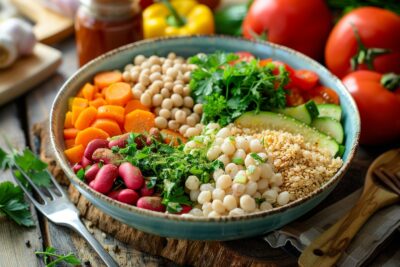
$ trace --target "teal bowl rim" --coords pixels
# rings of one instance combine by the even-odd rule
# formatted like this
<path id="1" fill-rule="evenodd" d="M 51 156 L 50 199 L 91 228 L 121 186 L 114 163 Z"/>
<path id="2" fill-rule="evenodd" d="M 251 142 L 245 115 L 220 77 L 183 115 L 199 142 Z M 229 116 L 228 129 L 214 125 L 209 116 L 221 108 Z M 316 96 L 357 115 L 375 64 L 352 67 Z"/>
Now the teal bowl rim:
<path id="1" fill-rule="evenodd" d="M 175 221 L 190 222 L 217 222 L 224 223 L 232 221 L 245 221 L 265 217 L 272 214 L 281 213 L 291 208 L 298 206 L 311 199 L 319 195 L 327 189 L 335 185 L 343 176 L 348 169 L 353 159 L 358 146 L 360 131 L 360 116 L 355 101 L 340 80 L 322 65 L 316 61 L 301 53 L 287 47 L 261 40 L 249 40 L 244 38 L 221 35 L 193 35 L 191 36 L 179 36 L 148 39 L 129 44 L 110 51 L 92 60 L 75 72 L 63 85 L 57 94 L 52 106 L 50 116 L 50 140 L 58 162 L 68 178 L 73 180 L 75 186 L 79 185 L 81 189 L 110 204 L 130 211 L 140 215 L 166 219 Z M 326 183 L 306 196 L 295 200 L 283 206 L 274 208 L 267 211 L 263 211 L 237 216 L 223 216 L 218 218 L 200 217 L 186 217 L 173 214 L 157 212 L 143 209 L 116 201 L 103 194 L 96 192 L 76 176 L 65 157 L 62 150 L 57 146 L 56 133 L 55 121 L 57 120 L 57 115 L 58 107 L 62 105 L 67 105 L 67 103 L 61 103 L 60 100 L 74 81 L 78 77 L 84 73 L 90 72 L 90 67 L 103 62 L 122 51 L 133 49 L 133 48 L 151 43 L 180 39 L 194 39 L 196 38 L 225 39 L 232 41 L 239 40 L 259 44 L 266 45 L 272 48 L 286 51 L 287 53 L 295 55 L 305 62 L 321 69 L 336 85 L 343 93 L 351 105 L 351 107 L 356 113 L 352 114 L 355 124 L 355 138 L 352 142 L 347 160 L 343 162 L 343 164 L 336 174 Z"/>

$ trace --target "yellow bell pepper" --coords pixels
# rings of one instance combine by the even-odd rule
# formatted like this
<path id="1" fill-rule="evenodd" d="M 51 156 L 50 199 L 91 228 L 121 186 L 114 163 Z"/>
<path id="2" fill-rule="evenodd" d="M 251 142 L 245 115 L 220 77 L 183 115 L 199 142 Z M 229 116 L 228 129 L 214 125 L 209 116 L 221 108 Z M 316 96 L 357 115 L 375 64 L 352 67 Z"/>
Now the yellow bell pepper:
<path id="1" fill-rule="evenodd" d="M 173 0 L 169 2 L 164 0 L 162 3 L 156 3 L 146 8 L 143 12 L 143 34 L 145 39 L 148 38 L 179 35 L 206 34 L 210 34 L 214 33 L 214 20 L 212 11 L 205 5 L 197 3 L 195 0 Z"/>

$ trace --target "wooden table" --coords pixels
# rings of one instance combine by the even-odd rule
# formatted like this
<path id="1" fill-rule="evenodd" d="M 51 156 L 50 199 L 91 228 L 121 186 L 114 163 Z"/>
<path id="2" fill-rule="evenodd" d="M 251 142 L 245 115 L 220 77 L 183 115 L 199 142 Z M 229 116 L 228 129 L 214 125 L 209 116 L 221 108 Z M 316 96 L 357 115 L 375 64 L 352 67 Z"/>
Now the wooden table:
<path id="1" fill-rule="evenodd" d="M 93 266 L 102 266 L 98 257 L 78 235 L 65 228 L 57 226 L 49 222 L 32 208 L 33 216 L 37 226 L 29 229 L 19 226 L 4 218 L 0 218 L 0 267 L 44 266 L 42 262 L 34 255 L 34 251 L 41 250 L 50 245 L 55 247 L 61 252 L 66 253 L 72 251 L 81 259 L 90 261 Z M 34 138 L 31 130 L 34 124 L 46 120 L 49 114 L 53 100 L 57 92 L 66 79 L 77 70 L 77 61 L 74 40 L 71 38 L 55 46 L 63 53 L 63 63 L 56 74 L 24 96 L 0 108 L 0 132 L 6 135 L 15 147 L 20 148 L 27 146 L 35 148 Z M 100 231 L 95 231 L 95 236 L 105 245 L 112 245 L 117 244 L 123 253 L 120 253 L 121 260 L 128 266 L 146 265 L 155 266 L 173 266 L 174 264 L 162 258 L 144 254 L 125 245 L 109 236 L 105 237 Z M 353 166 L 344 178 L 349 182 L 358 185 L 362 185 L 362 179 L 370 162 L 379 154 L 390 147 L 380 147 L 378 148 L 360 148 L 358 152 Z M 379 265 L 380 262 L 400 249 L 400 243 L 395 239 L 400 240 L 400 235 L 398 231 L 382 248 L 377 254 L 372 257 L 368 265 Z M 12 180 L 11 173 L 0 173 L 0 181 Z M 4 143 L 0 139 L 0 146 L 4 147 Z M 268 245 L 260 242 L 260 246 Z M 396 147 L 395 143 L 391 147 Z"/>

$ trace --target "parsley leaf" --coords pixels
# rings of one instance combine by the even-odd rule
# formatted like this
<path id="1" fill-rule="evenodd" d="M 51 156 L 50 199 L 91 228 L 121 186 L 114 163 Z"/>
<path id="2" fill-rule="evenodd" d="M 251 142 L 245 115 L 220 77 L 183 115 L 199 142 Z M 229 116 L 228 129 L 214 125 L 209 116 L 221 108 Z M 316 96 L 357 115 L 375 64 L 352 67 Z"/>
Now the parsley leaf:
<path id="1" fill-rule="evenodd" d="M 5 215 L 15 221 L 17 224 L 29 227 L 34 225 L 29 209 L 29 205 L 25 201 L 23 192 L 20 187 L 14 185 L 13 183 L 7 181 L 0 184 L 0 215 Z"/>
<path id="2" fill-rule="evenodd" d="M 86 181 L 84 180 L 85 176 L 85 171 L 82 167 L 81 170 L 80 168 L 76 174 L 78 178 L 82 181 Z"/>
<path id="3" fill-rule="evenodd" d="M 249 62 L 241 62 L 231 65 L 230 63 L 238 58 L 235 54 L 217 52 L 209 55 L 202 54 L 189 58 L 189 63 L 196 64 L 198 68 L 191 72 L 191 77 L 190 86 L 192 90 L 192 95 L 196 102 L 203 103 L 203 113 L 202 122 L 207 123 L 211 121 L 215 121 L 224 126 L 230 123 L 245 112 L 252 110 L 258 111 L 284 108 L 286 104 L 286 91 L 283 89 L 289 80 L 288 73 L 281 65 L 278 74 L 273 73 L 275 66 L 269 65 L 261 67 L 258 60 L 253 60 Z"/>
<path id="4" fill-rule="evenodd" d="M 71 252 L 67 254 L 57 254 L 56 249 L 53 247 L 47 247 L 45 251 L 36 251 L 35 254 L 39 256 L 43 256 L 43 260 L 46 266 L 47 267 L 52 267 L 57 266 L 58 263 L 64 262 L 70 264 L 74 266 L 82 264 L 81 263 L 81 261 Z"/>

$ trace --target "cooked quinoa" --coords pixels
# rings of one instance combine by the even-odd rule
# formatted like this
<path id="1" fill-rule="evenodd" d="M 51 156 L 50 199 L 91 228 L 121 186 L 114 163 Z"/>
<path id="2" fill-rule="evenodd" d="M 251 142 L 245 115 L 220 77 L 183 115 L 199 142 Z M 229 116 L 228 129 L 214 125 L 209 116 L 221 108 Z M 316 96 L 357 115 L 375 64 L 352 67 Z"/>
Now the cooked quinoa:
<path id="1" fill-rule="evenodd" d="M 330 179 L 334 176 L 343 163 L 340 157 L 333 158 L 328 151 L 322 150 L 315 145 L 305 142 L 304 137 L 298 134 L 292 134 L 284 131 L 266 130 L 261 131 L 249 129 L 242 129 L 232 126 L 232 129 L 238 134 L 242 133 L 251 134 L 258 138 L 263 138 L 265 147 L 269 157 L 269 162 L 275 167 L 276 171 L 282 174 L 283 182 L 281 189 L 289 192 L 292 201 L 307 195 L 319 188 Z"/>

